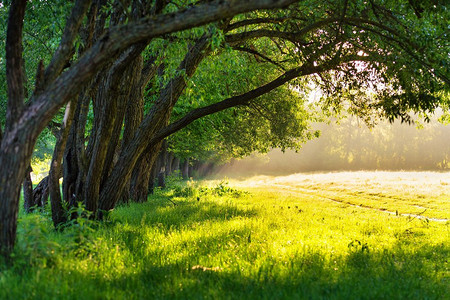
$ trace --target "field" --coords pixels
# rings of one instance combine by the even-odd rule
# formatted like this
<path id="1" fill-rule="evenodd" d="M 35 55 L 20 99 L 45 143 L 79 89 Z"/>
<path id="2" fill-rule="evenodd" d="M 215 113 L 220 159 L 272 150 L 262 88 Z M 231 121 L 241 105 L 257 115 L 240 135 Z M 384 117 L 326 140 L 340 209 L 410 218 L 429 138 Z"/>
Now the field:
<path id="1" fill-rule="evenodd" d="M 115 209 L 106 225 L 83 219 L 59 233 L 52 231 L 48 214 L 21 215 L 19 226 L 19 239 L 12 265 L 1 264 L 0 299 L 240 299 L 450 299 L 450 220 L 450 173 L 357 172 L 353 173 L 299 174 L 282 177 L 261 176 L 243 180 L 190 182 L 184 183 L 173 180 L 170 189 L 159 190 L 145 204 L 133 204 Z"/>

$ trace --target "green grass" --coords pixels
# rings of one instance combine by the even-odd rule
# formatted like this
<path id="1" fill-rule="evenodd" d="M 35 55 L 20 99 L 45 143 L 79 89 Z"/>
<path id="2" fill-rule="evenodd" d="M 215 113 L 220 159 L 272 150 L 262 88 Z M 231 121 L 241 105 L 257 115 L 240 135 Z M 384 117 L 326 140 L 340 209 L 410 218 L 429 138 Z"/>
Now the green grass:
<path id="1" fill-rule="evenodd" d="M 387 214 L 379 210 L 356 207 L 310 194 L 306 195 L 294 189 L 262 186 L 244 189 L 251 193 L 240 191 L 223 184 L 202 182 L 205 187 L 199 187 L 193 182 L 164 191 L 159 191 L 146 203 L 117 208 L 112 215 L 110 221 L 104 224 L 86 221 L 59 233 L 53 232 L 48 215 L 21 215 L 18 232 L 19 238 L 12 265 L 1 264 L 0 283 L 0 299 L 262 299 L 450 299 L 450 274 L 448 261 L 450 256 L 450 222 L 436 222 Z M 340 194 L 337 189 L 324 187 L 319 191 L 347 198 L 345 191 Z M 390 207 L 395 210 L 397 201 L 394 197 L 385 197 Z M 425 197 L 413 201 L 424 205 L 429 199 Z M 365 201 L 363 196 L 358 202 Z"/>

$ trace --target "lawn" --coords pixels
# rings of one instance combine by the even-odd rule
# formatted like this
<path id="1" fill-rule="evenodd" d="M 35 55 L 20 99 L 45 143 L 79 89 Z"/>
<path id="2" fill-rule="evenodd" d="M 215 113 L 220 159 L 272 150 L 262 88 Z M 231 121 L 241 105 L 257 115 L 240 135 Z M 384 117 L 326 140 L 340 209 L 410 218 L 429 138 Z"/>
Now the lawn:
<path id="1" fill-rule="evenodd" d="M 48 214 L 21 215 L 18 233 L 19 239 L 12 265 L 1 264 L 0 285 L 0 299 L 240 299 L 450 299 L 450 275 L 449 264 L 450 250 L 449 193 L 446 179 L 431 179 L 432 183 L 408 181 L 395 177 L 382 183 L 355 173 L 353 181 L 342 175 L 323 177 L 314 174 L 297 177 L 260 177 L 244 181 L 231 181 L 227 184 L 219 181 L 190 182 L 186 183 L 173 182 L 170 189 L 156 191 L 147 203 L 119 207 L 112 214 L 109 221 L 103 224 L 82 219 L 76 224 L 59 233 L 52 230 Z"/>

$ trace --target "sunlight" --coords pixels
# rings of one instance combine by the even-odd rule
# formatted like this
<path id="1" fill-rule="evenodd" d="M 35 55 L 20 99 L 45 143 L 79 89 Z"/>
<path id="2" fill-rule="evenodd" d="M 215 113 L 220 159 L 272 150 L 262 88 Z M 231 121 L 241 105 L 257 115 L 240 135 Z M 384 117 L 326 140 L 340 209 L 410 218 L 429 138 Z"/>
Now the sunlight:
<path id="1" fill-rule="evenodd" d="M 440 222 L 447 222 L 450 218 L 450 202 L 448 198 L 450 191 L 450 172 L 408 172 L 400 171 L 396 172 L 376 171 L 358 171 L 353 172 L 307 173 L 300 173 L 283 176 L 255 176 L 239 180 L 232 180 L 229 184 L 243 189 L 266 190 L 277 191 L 281 193 L 289 193 L 327 202 L 341 203 L 346 206 L 367 210 L 371 210 L 401 216 Z"/>
<path id="2" fill-rule="evenodd" d="M 324 185 L 333 184 L 343 186 L 362 185 L 376 187 L 382 190 L 387 188 L 398 190 L 412 190 L 419 192 L 433 194 L 450 193 L 450 172 L 415 172 L 399 171 L 395 172 L 379 171 L 358 171 L 356 172 L 340 172 L 318 173 L 300 173 L 284 176 L 262 176 L 264 175 L 250 177 L 246 179 L 237 181 L 232 181 L 233 185 L 244 187 L 256 187 L 270 185 L 294 185 L 303 183 L 307 183 L 311 185 L 320 184 Z"/>

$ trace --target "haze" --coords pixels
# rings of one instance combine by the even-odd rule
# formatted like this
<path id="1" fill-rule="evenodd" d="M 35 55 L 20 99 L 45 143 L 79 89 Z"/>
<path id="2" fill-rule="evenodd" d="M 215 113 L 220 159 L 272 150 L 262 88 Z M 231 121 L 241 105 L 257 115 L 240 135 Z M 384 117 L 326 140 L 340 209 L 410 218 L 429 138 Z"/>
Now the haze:
<path id="1" fill-rule="evenodd" d="M 238 177 L 246 177 L 256 175 L 284 175 L 302 172 L 320 172 L 370 170 L 378 170 L 397 171 L 401 170 L 436 171 L 450 171 L 450 127 L 434 121 L 424 124 L 422 129 L 407 124 L 381 122 L 372 129 L 368 127 L 356 118 L 349 118 L 342 121 L 340 125 L 333 123 L 329 125 L 319 123 L 318 128 L 322 133 L 318 139 L 307 142 L 299 152 L 289 151 L 283 153 L 279 150 L 273 150 L 267 155 L 258 155 L 240 160 L 235 160 L 219 169 L 219 176 Z"/>

